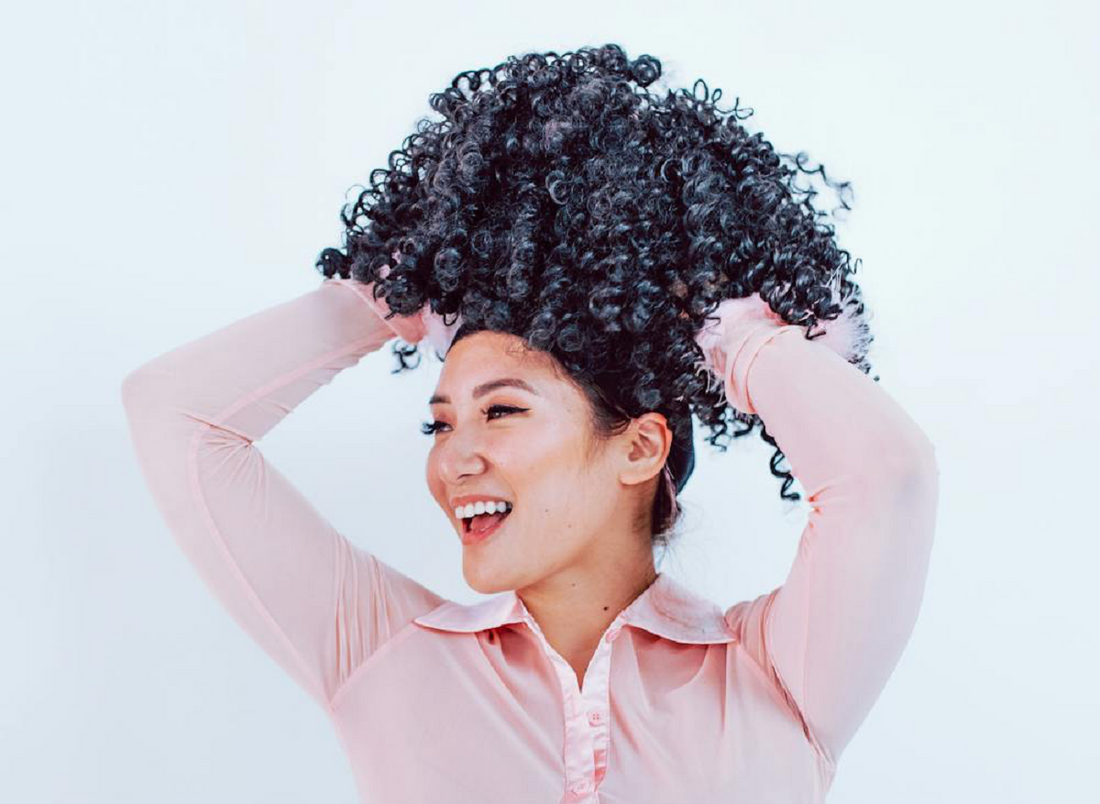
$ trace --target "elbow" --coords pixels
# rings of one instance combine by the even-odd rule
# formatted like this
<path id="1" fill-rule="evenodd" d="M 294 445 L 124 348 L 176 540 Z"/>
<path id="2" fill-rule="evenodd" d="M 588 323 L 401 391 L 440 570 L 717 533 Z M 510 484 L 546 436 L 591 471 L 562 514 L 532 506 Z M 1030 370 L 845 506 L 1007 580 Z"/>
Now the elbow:
<path id="1" fill-rule="evenodd" d="M 120 398 L 127 415 L 132 417 L 135 411 L 144 406 L 149 398 L 151 385 L 147 373 L 140 368 L 130 372 L 124 378 L 120 387 Z"/>
<path id="2" fill-rule="evenodd" d="M 127 416 L 132 419 L 142 411 L 164 407 L 164 402 L 169 396 L 169 377 L 167 373 L 156 368 L 149 363 L 133 370 L 124 377 L 120 386 L 120 399 Z"/>
<path id="3" fill-rule="evenodd" d="M 927 448 L 914 455 L 896 488 L 898 489 L 896 501 L 903 514 L 903 519 L 909 523 L 912 534 L 921 535 L 915 542 L 924 545 L 923 559 L 927 561 L 927 552 L 933 540 L 940 493 L 939 470 L 934 448 L 929 443 Z"/>
<path id="4" fill-rule="evenodd" d="M 906 467 L 906 478 L 911 482 L 925 483 L 932 486 L 938 486 L 939 474 L 938 461 L 934 445 L 923 434 Z"/>
<path id="5" fill-rule="evenodd" d="M 890 453 L 889 463 L 892 477 L 904 485 L 938 485 L 939 470 L 935 447 L 923 430 L 914 425 L 905 432 L 904 438 L 895 441 Z"/>
<path id="6" fill-rule="evenodd" d="M 141 395 L 142 384 L 140 374 L 140 369 L 136 371 L 132 371 L 124 377 L 120 387 L 120 396 L 122 405 L 128 414 L 131 413 Z"/>
<path id="7" fill-rule="evenodd" d="M 927 448 L 911 451 L 899 456 L 892 464 L 892 470 L 889 475 L 892 481 L 892 486 L 900 491 L 906 497 L 926 498 L 930 496 L 934 498 L 938 495 L 939 479 L 939 468 L 934 448 L 929 443 Z"/>

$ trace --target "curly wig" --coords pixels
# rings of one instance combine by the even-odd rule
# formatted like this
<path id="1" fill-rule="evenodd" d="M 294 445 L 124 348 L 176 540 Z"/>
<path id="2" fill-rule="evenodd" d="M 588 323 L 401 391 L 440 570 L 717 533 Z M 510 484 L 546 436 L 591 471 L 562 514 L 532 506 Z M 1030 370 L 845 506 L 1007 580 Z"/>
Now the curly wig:
<path id="1" fill-rule="evenodd" d="M 784 457 L 759 417 L 734 410 L 706 372 L 694 336 L 722 300 L 758 293 L 785 322 L 805 327 L 809 340 L 815 325 L 864 308 L 848 252 L 836 246 L 833 228 L 813 206 L 814 188 L 796 185 L 797 173 L 818 174 L 843 197 L 850 183 L 831 184 L 822 166 L 807 171 L 804 154 L 778 154 L 767 140 L 740 125 L 752 109 L 718 110 L 721 90 L 668 90 L 664 97 L 646 90 L 662 75 L 661 61 L 647 54 L 631 60 L 618 44 L 511 57 L 495 67 L 464 72 L 428 100 L 442 120 L 421 119 L 385 168 L 376 169 L 354 204 L 340 211 L 345 228 L 344 249 L 325 248 L 315 263 L 324 276 L 371 282 L 395 315 L 412 315 L 427 305 L 448 323 L 460 317 L 462 324 L 455 338 L 484 329 L 516 334 L 532 348 L 550 354 L 588 396 L 596 432 L 604 434 L 649 410 L 664 413 L 676 438 L 651 511 L 653 542 L 664 545 L 682 512 L 674 498 L 691 468 L 692 415 L 711 431 L 706 441 L 725 452 L 729 439 L 747 435 L 759 424 L 761 438 L 776 449 L 769 468 L 783 482 L 779 496 L 792 502 L 801 496 L 788 491 L 795 478 L 778 466 Z M 871 370 L 865 354 L 873 339 L 865 329 L 846 359 L 866 374 Z M 402 371 L 418 348 L 398 340 L 392 348 Z"/>

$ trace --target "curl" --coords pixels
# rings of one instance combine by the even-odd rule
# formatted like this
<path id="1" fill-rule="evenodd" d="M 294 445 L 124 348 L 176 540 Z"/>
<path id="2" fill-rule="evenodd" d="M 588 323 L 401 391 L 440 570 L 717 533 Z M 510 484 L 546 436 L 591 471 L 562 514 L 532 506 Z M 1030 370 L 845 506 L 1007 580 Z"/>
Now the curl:
<path id="1" fill-rule="evenodd" d="M 494 67 L 465 71 L 428 100 L 439 119 L 424 118 L 340 216 L 345 226 L 343 248 L 324 248 L 315 264 L 322 274 L 375 283 L 391 310 L 407 316 L 428 305 L 447 322 L 461 320 L 464 329 L 506 331 L 553 355 L 570 374 L 602 389 L 617 408 L 634 417 L 655 409 L 676 423 L 693 416 L 711 432 L 706 441 L 721 450 L 758 427 L 762 439 L 777 449 L 770 470 L 784 481 L 779 495 L 793 501 L 791 472 L 778 468 L 784 457 L 756 415 L 746 416 L 725 404 L 724 392 L 703 367 L 703 355 L 693 338 L 722 300 L 758 293 L 786 323 L 805 326 L 808 338 L 825 337 L 851 364 L 868 374 L 867 353 L 872 341 L 849 253 L 838 247 L 827 213 L 814 208 L 815 180 L 838 192 L 840 209 L 850 210 L 850 183 L 831 181 L 823 166 L 808 168 L 806 153 L 784 154 L 743 124 L 754 112 L 748 107 L 717 108 L 722 93 L 699 78 L 691 89 L 651 91 L 662 75 L 661 61 L 648 54 L 631 59 L 618 44 L 511 56 Z M 399 342 L 393 348 L 403 371 L 416 348 Z"/>

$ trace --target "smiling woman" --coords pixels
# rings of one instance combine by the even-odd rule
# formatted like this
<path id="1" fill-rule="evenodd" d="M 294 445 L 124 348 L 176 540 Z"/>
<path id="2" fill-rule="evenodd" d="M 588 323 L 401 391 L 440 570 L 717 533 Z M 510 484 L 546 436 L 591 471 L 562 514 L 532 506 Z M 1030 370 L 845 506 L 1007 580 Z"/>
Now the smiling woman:
<path id="1" fill-rule="evenodd" d="M 463 568 L 467 583 L 482 594 L 517 589 L 534 606 L 541 592 L 563 584 L 568 576 L 575 587 L 600 588 L 614 600 L 637 594 L 638 575 L 610 568 L 646 568 L 653 574 L 651 509 L 672 437 L 662 414 L 646 413 L 609 436 L 596 431 L 592 399 L 576 383 L 563 376 L 553 357 L 528 348 L 519 337 L 502 332 L 460 330 L 447 354 L 432 405 L 436 419 L 430 426 L 434 441 L 425 469 L 429 489 L 442 509 L 451 513 L 457 532 L 463 534 L 463 522 L 454 518 L 456 498 L 509 500 L 515 506 L 507 524 L 481 539 L 466 539 Z M 567 612 L 557 597 L 539 619 L 545 624 Z M 590 636 L 598 636 L 615 614 L 597 610 Z M 570 632 L 581 633 L 575 620 Z"/>
<path id="2" fill-rule="evenodd" d="M 938 498 L 938 469 L 932 443 L 867 373 L 869 334 L 845 258 L 806 201 L 791 204 L 790 175 L 769 145 L 694 96 L 637 92 L 660 76 L 660 62 L 610 46 L 564 54 L 527 54 L 489 71 L 489 87 L 470 99 L 455 84 L 432 102 L 446 119 L 421 129 L 381 184 L 361 197 L 348 223 L 347 253 L 326 249 L 320 287 L 178 347 L 127 375 L 121 388 L 135 449 L 150 490 L 182 551 L 234 618 L 328 713 L 344 741 L 363 801 L 496 802 L 824 801 L 842 753 L 882 690 L 908 641 L 922 598 Z M 427 339 L 444 362 L 423 431 L 432 438 L 425 481 L 463 544 L 463 575 L 473 590 L 494 595 L 470 606 L 447 600 L 343 537 L 264 457 L 255 444 L 315 391 L 396 336 L 400 365 Z M 691 415 L 721 433 L 726 415 L 755 426 L 788 457 L 812 508 L 785 584 L 724 609 L 657 571 L 654 554 L 678 516 L 675 499 L 691 471 Z M 477 539 L 462 520 L 495 515 L 501 503 L 509 513 Z M 482 70 L 461 76 L 479 91 Z"/>

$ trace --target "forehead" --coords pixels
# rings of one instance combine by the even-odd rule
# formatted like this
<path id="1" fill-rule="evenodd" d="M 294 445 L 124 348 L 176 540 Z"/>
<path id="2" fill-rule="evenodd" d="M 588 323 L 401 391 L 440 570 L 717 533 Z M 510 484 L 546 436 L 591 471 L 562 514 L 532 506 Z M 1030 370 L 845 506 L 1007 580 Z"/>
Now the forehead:
<path id="1" fill-rule="evenodd" d="M 559 394 L 564 390 L 558 386 L 565 385 L 556 371 L 551 356 L 528 347 L 523 339 L 511 334 L 492 331 L 478 331 L 455 342 L 446 355 L 433 399 L 440 396 L 452 398 L 456 395 L 469 396 L 475 387 L 503 378 L 514 378 L 529 385 L 535 393 L 544 396 Z"/>
<path id="2" fill-rule="evenodd" d="M 469 373 L 474 366 L 483 365 L 490 369 L 503 367 L 535 373 L 552 372 L 551 357 L 529 346 L 521 337 L 508 333 L 484 330 L 465 336 L 453 344 L 445 356 L 440 382 L 450 375 L 456 377 L 460 374 Z"/>

